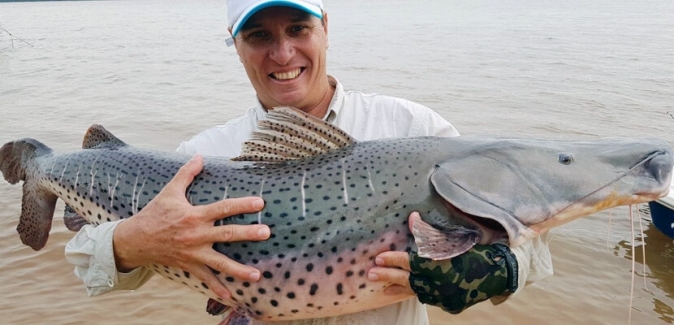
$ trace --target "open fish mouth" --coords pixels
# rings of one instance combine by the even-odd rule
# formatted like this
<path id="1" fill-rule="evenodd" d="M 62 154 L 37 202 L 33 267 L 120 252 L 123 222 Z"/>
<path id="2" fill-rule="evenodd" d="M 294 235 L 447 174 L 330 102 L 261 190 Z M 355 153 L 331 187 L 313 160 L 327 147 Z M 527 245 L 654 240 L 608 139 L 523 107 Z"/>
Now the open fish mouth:
<path id="1" fill-rule="evenodd" d="M 501 223 L 494 219 L 486 217 L 479 216 L 464 212 L 449 202 L 445 201 L 445 206 L 447 209 L 453 216 L 458 217 L 475 227 L 474 229 L 480 233 L 476 238 L 475 244 L 486 244 L 501 241 L 508 242 L 508 233 L 505 227 Z"/>

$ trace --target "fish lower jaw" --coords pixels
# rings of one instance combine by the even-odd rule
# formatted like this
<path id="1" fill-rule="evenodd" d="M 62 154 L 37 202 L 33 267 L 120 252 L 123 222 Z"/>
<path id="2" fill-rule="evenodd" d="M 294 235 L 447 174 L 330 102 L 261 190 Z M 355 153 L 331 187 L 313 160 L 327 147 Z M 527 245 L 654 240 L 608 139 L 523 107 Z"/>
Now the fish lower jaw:
<path id="1" fill-rule="evenodd" d="M 577 219 L 591 215 L 600 211 L 606 210 L 620 206 L 629 206 L 644 203 L 658 199 L 661 193 L 650 194 L 638 194 L 623 196 L 613 195 L 606 199 L 590 205 L 586 204 L 578 203 L 570 205 L 563 209 L 558 213 L 549 218 L 537 223 L 531 218 L 527 224 L 529 228 L 537 234 L 541 234 L 546 232 L 553 228 L 558 227 Z M 528 218 L 522 218 L 524 221 Z"/>

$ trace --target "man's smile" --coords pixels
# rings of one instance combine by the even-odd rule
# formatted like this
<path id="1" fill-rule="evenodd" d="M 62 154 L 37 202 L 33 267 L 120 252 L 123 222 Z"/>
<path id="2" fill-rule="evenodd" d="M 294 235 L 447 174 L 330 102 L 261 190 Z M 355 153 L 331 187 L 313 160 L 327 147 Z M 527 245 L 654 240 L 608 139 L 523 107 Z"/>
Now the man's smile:
<path id="1" fill-rule="evenodd" d="M 305 68 L 298 68 L 293 70 L 284 72 L 274 72 L 269 74 L 270 77 L 277 80 L 288 80 L 297 78 Z"/>

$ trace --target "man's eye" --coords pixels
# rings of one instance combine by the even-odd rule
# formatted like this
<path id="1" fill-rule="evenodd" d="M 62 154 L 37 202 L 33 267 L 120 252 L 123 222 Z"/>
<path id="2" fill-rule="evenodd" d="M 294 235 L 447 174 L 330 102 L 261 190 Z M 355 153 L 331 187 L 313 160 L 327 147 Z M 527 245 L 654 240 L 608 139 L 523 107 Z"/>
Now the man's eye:
<path id="1" fill-rule="evenodd" d="M 307 27 L 305 26 L 300 25 L 296 25 L 289 28 L 289 30 L 290 33 L 298 33 L 302 31 Z"/>
<path id="2" fill-rule="evenodd" d="M 259 39 L 268 37 L 268 33 L 267 33 L 263 31 L 256 31 L 249 34 L 248 37 L 256 39 Z"/>

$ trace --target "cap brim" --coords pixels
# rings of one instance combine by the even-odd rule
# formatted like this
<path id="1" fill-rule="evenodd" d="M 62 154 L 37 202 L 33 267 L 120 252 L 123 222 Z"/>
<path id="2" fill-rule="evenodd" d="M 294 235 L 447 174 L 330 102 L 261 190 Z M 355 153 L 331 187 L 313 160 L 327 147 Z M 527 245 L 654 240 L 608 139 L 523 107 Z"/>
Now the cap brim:
<path id="1" fill-rule="evenodd" d="M 311 5 L 301 1 L 283 0 L 277 0 L 273 1 L 262 1 L 251 6 L 242 13 L 239 18 L 232 26 L 232 36 L 236 37 L 244 24 L 252 15 L 265 8 L 276 6 L 290 7 L 304 11 L 318 18 L 322 18 L 323 14 L 321 8 L 317 6 Z"/>

